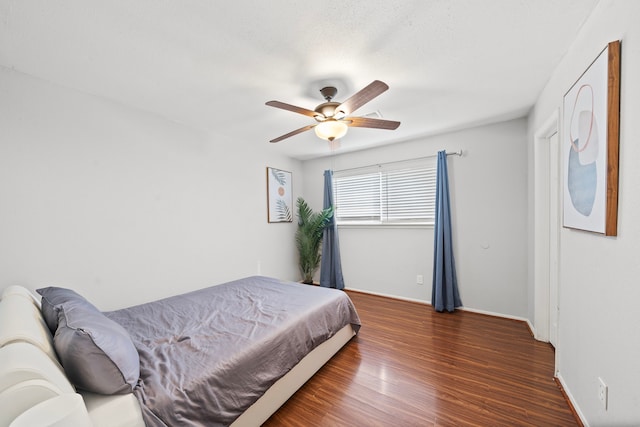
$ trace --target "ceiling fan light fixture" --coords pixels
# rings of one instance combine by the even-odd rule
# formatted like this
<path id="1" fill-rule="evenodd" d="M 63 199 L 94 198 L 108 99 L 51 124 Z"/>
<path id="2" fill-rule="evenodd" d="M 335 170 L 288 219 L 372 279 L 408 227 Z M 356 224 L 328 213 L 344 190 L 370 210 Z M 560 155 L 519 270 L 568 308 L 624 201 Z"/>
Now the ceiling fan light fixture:
<path id="1" fill-rule="evenodd" d="M 328 119 L 315 126 L 314 130 L 317 136 L 322 139 L 329 141 L 333 141 L 341 138 L 345 136 L 348 129 L 348 125 L 343 122 L 333 119 Z"/>
<path id="2" fill-rule="evenodd" d="M 312 110 L 274 100 L 266 102 L 266 105 L 300 114 L 314 119 L 318 124 L 310 124 L 283 135 L 270 141 L 272 143 L 278 142 L 311 129 L 315 129 L 316 136 L 329 142 L 331 147 L 338 144 L 331 144 L 345 136 L 349 127 L 353 127 L 394 130 L 399 126 L 400 122 L 371 117 L 362 117 L 352 116 L 353 112 L 390 88 L 383 81 L 375 80 L 342 103 L 331 101 L 337 92 L 336 86 L 324 85 L 320 86 L 320 91 L 326 101 Z"/>

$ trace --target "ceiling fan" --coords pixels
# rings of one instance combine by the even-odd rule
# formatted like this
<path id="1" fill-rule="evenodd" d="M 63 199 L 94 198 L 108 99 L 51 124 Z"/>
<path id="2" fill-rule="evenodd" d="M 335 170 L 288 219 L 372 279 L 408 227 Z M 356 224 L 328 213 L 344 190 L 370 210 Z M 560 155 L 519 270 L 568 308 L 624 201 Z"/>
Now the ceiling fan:
<path id="1" fill-rule="evenodd" d="M 294 112 L 314 118 L 317 123 L 308 125 L 271 140 L 270 143 L 276 143 L 290 137 L 314 128 L 316 135 L 321 138 L 331 142 L 342 137 L 346 134 L 348 127 L 357 127 L 395 130 L 401 122 L 365 117 L 357 117 L 349 116 L 357 109 L 381 94 L 389 88 L 384 82 L 376 80 L 341 103 L 332 100 L 337 93 L 337 88 L 330 86 L 320 89 L 321 94 L 326 101 L 312 110 L 277 101 L 268 101 L 266 105 Z"/>

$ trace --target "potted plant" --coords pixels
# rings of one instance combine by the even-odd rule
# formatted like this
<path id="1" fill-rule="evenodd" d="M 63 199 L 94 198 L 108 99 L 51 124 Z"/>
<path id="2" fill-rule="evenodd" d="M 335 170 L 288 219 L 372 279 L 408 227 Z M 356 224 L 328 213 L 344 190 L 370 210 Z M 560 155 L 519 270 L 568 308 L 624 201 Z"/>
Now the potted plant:
<path id="1" fill-rule="evenodd" d="M 298 222 L 298 228 L 295 235 L 296 243 L 299 255 L 299 268 L 303 278 L 303 283 L 308 284 L 313 284 L 313 276 L 319 266 L 321 258 L 320 249 L 323 237 L 323 232 L 330 220 L 333 214 L 333 208 L 328 208 L 324 209 L 320 212 L 314 213 L 302 197 L 297 199 Z"/>

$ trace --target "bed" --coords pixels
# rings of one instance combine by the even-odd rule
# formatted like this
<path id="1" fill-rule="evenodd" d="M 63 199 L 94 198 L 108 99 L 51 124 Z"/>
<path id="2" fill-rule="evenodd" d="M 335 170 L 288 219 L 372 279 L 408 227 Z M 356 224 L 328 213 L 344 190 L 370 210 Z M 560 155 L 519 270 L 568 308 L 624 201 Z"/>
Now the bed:
<path id="1" fill-rule="evenodd" d="M 41 299 L 23 287 L 11 286 L 3 291 L 0 306 L 0 426 L 61 425 L 131 427 L 141 426 L 206 425 L 256 426 L 262 423 L 358 332 L 360 321 L 352 303 L 345 292 L 258 276 L 254 276 L 145 304 L 103 313 L 72 290 L 54 287 L 39 289 Z"/>

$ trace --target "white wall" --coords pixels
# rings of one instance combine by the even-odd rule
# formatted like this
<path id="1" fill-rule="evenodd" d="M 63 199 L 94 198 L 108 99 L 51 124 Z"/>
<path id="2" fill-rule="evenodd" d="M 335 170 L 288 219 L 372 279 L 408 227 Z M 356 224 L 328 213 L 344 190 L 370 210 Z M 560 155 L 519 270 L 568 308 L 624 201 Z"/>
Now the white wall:
<path id="1" fill-rule="evenodd" d="M 258 273 L 289 279 L 298 279 L 294 241 L 295 224 L 267 224 L 266 213 L 266 165 L 294 171 L 294 192 L 298 192 L 302 185 L 298 162 L 271 153 L 267 144 L 256 143 L 249 149 L 222 135 L 208 135 L 154 115 L 61 87 L 0 67 L 0 289 L 18 283 L 31 289 L 52 284 L 76 289 L 104 310 L 125 306 Z"/>
<path id="2" fill-rule="evenodd" d="M 323 170 L 331 168 L 335 170 L 432 155 L 443 148 L 449 151 L 464 150 L 464 157 L 448 156 L 448 164 L 453 215 L 452 219 L 456 262 L 460 292 L 464 307 L 523 318 L 527 315 L 527 234 L 526 119 L 510 121 L 378 148 L 303 162 L 304 182 L 303 193 L 313 208 L 318 209 L 322 206 Z M 343 271 L 347 288 L 425 301 L 431 300 L 433 244 L 433 228 L 366 228 L 344 227 L 339 229 Z M 421 286 L 416 284 L 416 274 L 424 274 L 425 284 Z M 348 136 L 342 144 L 348 145 Z"/>
<path id="3" fill-rule="evenodd" d="M 529 140 L 533 142 L 533 134 L 554 111 L 561 106 L 563 95 L 609 42 L 621 39 L 621 96 L 618 237 L 605 237 L 590 233 L 566 229 L 561 229 L 560 250 L 559 334 L 557 348 L 557 366 L 560 378 L 586 424 L 593 426 L 623 426 L 640 425 L 640 307 L 640 264 L 637 259 L 640 252 L 640 169 L 636 166 L 640 155 L 640 130 L 636 118 L 640 113 L 640 3 L 635 0 L 601 0 L 539 98 L 529 120 Z M 609 386 L 609 407 L 606 411 L 598 400 L 598 376 Z M 533 158 L 530 154 L 529 169 L 534 171 Z M 534 287 L 531 276 L 528 285 Z M 532 204 L 529 211 L 532 215 L 534 208 Z"/>

